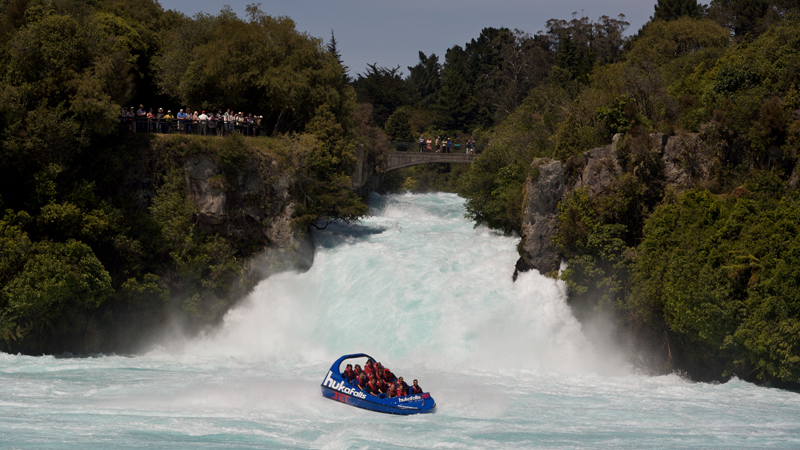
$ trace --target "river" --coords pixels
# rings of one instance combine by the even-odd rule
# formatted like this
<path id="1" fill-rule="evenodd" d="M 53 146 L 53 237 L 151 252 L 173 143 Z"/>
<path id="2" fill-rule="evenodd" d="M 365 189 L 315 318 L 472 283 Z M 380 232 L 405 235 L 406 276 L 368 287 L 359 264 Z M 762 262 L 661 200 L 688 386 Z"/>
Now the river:
<path id="1" fill-rule="evenodd" d="M 693 383 L 677 375 L 649 376 L 627 362 L 625 353 L 603 338 L 608 334 L 601 323 L 589 330 L 576 321 L 565 302 L 565 285 L 531 271 L 511 282 L 518 240 L 478 227 L 464 217 L 464 200 L 452 194 L 402 195 L 372 198 L 372 216 L 354 225 L 333 226 L 314 234 L 317 250 L 313 267 L 305 273 L 282 273 L 263 280 L 252 293 L 227 314 L 221 327 L 203 336 L 188 339 L 176 329 L 164 331 L 157 344 L 134 356 L 101 355 L 81 358 L 0 354 L 0 447 L 5 449 L 254 448 L 342 449 L 351 448 L 800 448 L 800 394 L 732 380 L 723 384 Z M 319 387 L 331 363 L 342 353 L 368 352 L 407 380 L 415 379 L 437 400 L 437 413 L 406 417 L 377 414 L 322 398 Z"/>

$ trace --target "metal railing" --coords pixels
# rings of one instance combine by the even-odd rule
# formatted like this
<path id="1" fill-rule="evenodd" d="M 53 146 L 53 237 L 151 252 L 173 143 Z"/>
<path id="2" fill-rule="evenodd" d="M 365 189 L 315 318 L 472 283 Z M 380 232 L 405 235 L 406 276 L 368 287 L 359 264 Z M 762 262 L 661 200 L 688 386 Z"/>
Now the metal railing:
<path id="1" fill-rule="evenodd" d="M 140 133 L 171 134 L 185 134 L 215 136 L 225 136 L 236 133 L 246 136 L 268 136 L 268 128 L 254 122 L 226 122 L 214 119 L 204 120 L 170 118 L 120 117 L 121 124 L 129 128 L 131 132 Z"/>
<path id="2" fill-rule="evenodd" d="M 422 145 L 421 152 L 453 153 L 472 154 L 478 153 L 487 145 L 475 144 L 468 146 L 465 144 L 461 144 L 453 143 L 451 151 L 448 151 L 446 147 L 446 143 L 440 143 L 438 149 L 434 143 L 430 143 L 430 149 L 428 149 L 428 143 Z M 420 144 L 417 142 L 401 142 L 393 141 L 389 143 L 398 151 L 420 152 Z"/>

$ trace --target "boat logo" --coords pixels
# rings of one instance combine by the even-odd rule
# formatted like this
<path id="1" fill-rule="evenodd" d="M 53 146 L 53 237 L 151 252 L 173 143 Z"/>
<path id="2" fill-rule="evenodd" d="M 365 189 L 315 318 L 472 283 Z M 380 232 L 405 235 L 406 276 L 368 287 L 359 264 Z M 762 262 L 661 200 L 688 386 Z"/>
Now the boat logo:
<path id="1" fill-rule="evenodd" d="M 355 388 L 347 387 L 345 385 L 345 381 L 341 381 L 337 382 L 332 378 L 332 371 L 329 371 L 323 383 L 323 386 L 328 387 L 334 390 L 363 399 L 366 399 L 366 394 Z"/>
<path id="2" fill-rule="evenodd" d="M 410 396 L 402 398 L 399 399 L 399 402 L 405 402 L 421 400 L 424 398 L 418 395 L 412 395 L 414 396 Z"/>

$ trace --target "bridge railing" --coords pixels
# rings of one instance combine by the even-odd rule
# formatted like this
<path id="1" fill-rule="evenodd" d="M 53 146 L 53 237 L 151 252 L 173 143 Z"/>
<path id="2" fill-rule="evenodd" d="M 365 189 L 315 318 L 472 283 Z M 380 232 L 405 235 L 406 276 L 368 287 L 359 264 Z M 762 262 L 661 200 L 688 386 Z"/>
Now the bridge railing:
<path id="1" fill-rule="evenodd" d="M 408 151 L 419 152 L 419 142 L 405 142 L 393 141 L 389 142 L 396 151 Z M 445 146 L 441 146 L 443 150 L 436 150 L 435 146 L 431 143 L 431 150 L 427 150 L 427 143 L 423 147 L 423 152 L 433 152 L 456 153 L 464 154 L 468 152 L 465 144 L 455 144 L 454 142 L 451 152 L 443 151 Z M 474 144 L 474 153 L 480 153 L 487 145 L 483 144 Z"/>
<path id="2" fill-rule="evenodd" d="M 242 122 L 230 122 L 206 120 L 200 121 L 173 118 L 169 119 L 144 118 L 140 117 L 120 117 L 120 123 L 132 132 L 137 133 L 170 134 L 181 134 L 226 136 L 236 132 L 245 136 L 268 136 L 269 130 L 265 127 L 256 123 Z"/>

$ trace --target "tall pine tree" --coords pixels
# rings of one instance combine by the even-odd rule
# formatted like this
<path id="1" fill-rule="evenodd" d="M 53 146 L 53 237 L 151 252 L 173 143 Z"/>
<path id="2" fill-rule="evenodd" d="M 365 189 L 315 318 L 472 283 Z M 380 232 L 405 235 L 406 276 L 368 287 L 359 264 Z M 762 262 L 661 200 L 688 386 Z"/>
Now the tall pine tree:
<path id="1" fill-rule="evenodd" d="M 343 81 L 345 84 L 349 84 L 353 81 L 349 74 L 349 67 L 345 65 L 342 60 L 341 55 L 338 49 L 337 44 L 333 30 L 331 30 L 331 39 L 327 47 L 328 52 L 335 57 L 340 66 L 342 67 Z"/>

